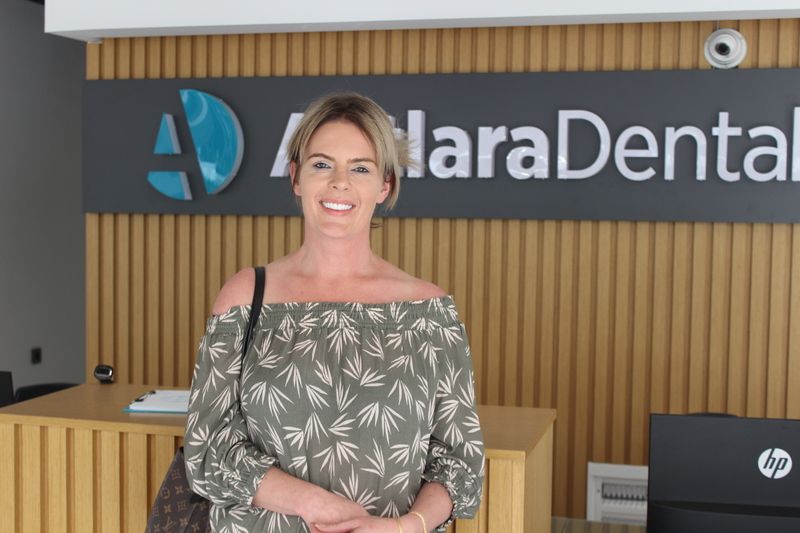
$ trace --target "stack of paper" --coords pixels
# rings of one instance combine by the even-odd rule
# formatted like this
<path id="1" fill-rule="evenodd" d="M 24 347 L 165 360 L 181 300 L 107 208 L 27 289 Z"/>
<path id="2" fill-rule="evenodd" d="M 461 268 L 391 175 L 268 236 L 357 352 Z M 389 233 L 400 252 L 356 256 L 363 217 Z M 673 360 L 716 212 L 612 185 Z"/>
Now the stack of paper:
<path id="1" fill-rule="evenodd" d="M 123 409 L 124 412 L 155 413 L 173 413 L 186 414 L 188 410 L 190 390 L 153 390 L 143 395 L 136 399 Z"/>

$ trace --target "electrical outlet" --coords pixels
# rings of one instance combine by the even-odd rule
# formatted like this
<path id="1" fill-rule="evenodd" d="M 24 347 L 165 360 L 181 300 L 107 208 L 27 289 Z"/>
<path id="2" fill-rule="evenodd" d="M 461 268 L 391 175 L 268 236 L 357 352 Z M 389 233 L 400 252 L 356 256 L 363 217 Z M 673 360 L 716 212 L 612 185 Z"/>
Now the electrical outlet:
<path id="1" fill-rule="evenodd" d="M 31 364 L 40 364 L 42 361 L 42 349 L 39 347 L 35 347 L 31 349 Z"/>

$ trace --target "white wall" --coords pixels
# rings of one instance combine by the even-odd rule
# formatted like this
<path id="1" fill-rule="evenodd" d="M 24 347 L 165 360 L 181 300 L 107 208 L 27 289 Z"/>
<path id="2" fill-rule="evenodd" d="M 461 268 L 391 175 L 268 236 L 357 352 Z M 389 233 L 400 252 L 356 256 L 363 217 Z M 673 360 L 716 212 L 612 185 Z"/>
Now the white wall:
<path id="1" fill-rule="evenodd" d="M 43 34 L 43 6 L 26 0 L 0 0 L 0 187 L 0 370 L 12 370 L 14 386 L 53 381 L 82 382 L 85 368 L 84 224 L 81 206 L 80 153 L 81 88 L 85 70 L 85 52 L 83 43 Z M 34 366 L 30 362 L 30 349 L 35 346 L 42 347 L 43 363 Z"/>

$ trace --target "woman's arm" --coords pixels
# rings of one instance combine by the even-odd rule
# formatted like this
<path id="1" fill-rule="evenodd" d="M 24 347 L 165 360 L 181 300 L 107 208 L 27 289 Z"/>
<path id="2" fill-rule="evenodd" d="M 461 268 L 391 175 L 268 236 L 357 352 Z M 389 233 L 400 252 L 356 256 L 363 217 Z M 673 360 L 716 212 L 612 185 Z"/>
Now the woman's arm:
<path id="1" fill-rule="evenodd" d="M 421 487 L 413 504 L 408 513 L 401 518 L 404 533 L 423 532 L 423 521 L 412 512 L 420 513 L 423 519 L 427 530 L 423 533 L 428 533 L 433 526 L 443 523 L 450 517 L 453 505 L 449 495 L 444 486 L 435 482 L 426 482 Z"/>
<path id="2" fill-rule="evenodd" d="M 408 513 L 398 518 L 366 517 L 352 519 L 336 523 L 319 523 L 316 528 L 323 533 L 401 533 L 429 533 L 431 524 L 439 524 L 446 521 L 451 514 L 452 504 L 450 497 L 445 487 L 438 483 L 433 482 L 424 484 L 418 493 L 415 501 Z"/>
<path id="3" fill-rule="evenodd" d="M 247 324 L 239 313 L 230 312 L 235 307 L 252 301 L 255 282 L 255 269 L 243 269 L 226 281 L 217 296 L 203 337 L 200 343 L 192 381 L 188 417 L 184 443 L 187 475 L 194 492 L 209 499 L 218 506 L 251 505 L 254 495 L 266 472 L 280 466 L 278 458 L 267 453 L 251 441 L 247 425 L 240 408 L 240 384 L 243 356 L 242 341 Z"/>
<path id="4" fill-rule="evenodd" d="M 250 440 L 246 423 L 239 407 L 239 378 L 241 366 L 241 325 L 232 317 L 215 316 L 209 319 L 205 335 L 201 341 L 193 376 L 184 444 L 187 477 L 194 492 L 210 500 L 218 506 L 249 505 L 259 483 L 268 469 L 279 465 L 278 458 L 266 453 Z"/>
<path id="5" fill-rule="evenodd" d="M 443 521 L 438 520 L 428 525 L 430 529 L 441 531 L 455 518 L 470 518 L 476 513 L 480 504 L 483 483 L 485 451 L 476 406 L 473 370 L 469 343 L 462 323 L 441 328 L 433 337 L 446 356 L 441 358 L 441 373 L 437 387 L 427 461 L 422 477 L 429 484 L 445 489 L 452 504 L 450 515 Z"/>
<path id="6" fill-rule="evenodd" d="M 252 505 L 258 507 L 284 514 L 300 516 L 308 525 L 313 527 L 319 523 L 333 523 L 358 517 L 369 516 L 366 510 L 360 505 L 341 496 L 335 494 L 309 482 L 299 479 L 276 468 L 271 468 L 263 478 L 253 498 Z"/>

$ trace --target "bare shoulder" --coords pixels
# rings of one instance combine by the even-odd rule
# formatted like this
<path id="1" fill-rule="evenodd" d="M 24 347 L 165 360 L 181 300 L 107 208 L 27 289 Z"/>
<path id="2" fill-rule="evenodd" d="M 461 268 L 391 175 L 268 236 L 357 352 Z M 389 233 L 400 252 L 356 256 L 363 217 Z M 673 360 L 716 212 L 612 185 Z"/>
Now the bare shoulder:
<path id="1" fill-rule="evenodd" d="M 389 292 L 396 293 L 393 300 L 421 300 L 442 297 L 448 295 L 445 291 L 435 284 L 425 280 L 417 278 L 386 262 L 386 277 L 391 280 L 390 284 L 392 288 Z"/>
<path id="2" fill-rule="evenodd" d="M 410 276 L 412 278 L 411 283 L 411 290 L 413 295 L 408 298 L 410 300 L 420 300 L 443 297 L 448 295 L 446 292 L 438 286 L 431 282 Z"/>
<path id="3" fill-rule="evenodd" d="M 251 268 L 246 268 L 241 270 L 228 279 L 220 290 L 215 301 L 211 312 L 216 315 L 222 314 L 233 307 L 252 303 L 255 280 L 254 270 Z"/>

